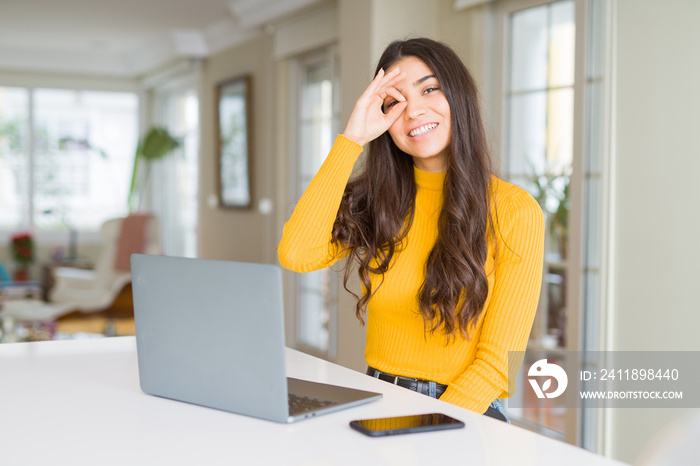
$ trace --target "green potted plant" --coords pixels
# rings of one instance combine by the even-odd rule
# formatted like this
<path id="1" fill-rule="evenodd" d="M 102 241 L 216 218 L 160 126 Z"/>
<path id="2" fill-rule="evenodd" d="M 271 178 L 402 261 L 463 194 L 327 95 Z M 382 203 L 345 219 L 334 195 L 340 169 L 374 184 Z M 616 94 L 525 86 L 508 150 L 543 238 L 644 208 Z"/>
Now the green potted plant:
<path id="1" fill-rule="evenodd" d="M 568 220 L 570 208 L 570 200 L 569 196 L 570 184 L 570 176 L 562 174 L 555 175 L 548 171 L 544 175 L 534 176 L 531 180 L 532 188 L 531 193 L 540 205 L 547 216 L 547 222 L 549 226 L 549 233 L 558 246 L 562 259 L 566 259 L 568 255 Z"/>
<path id="2" fill-rule="evenodd" d="M 553 234 L 559 239 L 561 254 L 563 258 L 568 258 L 568 248 L 569 230 L 568 226 L 570 207 L 570 199 L 569 195 L 570 183 L 570 177 L 566 177 L 564 186 L 560 193 L 559 192 L 557 209 L 553 212 L 551 226 Z"/>
<path id="3" fill-rule="evenodd" d="M 134 211 L 134 196 L 138 193 L 138 204 L 135 210 L 139 210 L 143 193 L 150 177 L 151 165 L 153 161 L 163 158 L 169 154 L 181 145 L 180 141 L 171 135 L 167 129 L 157 126 L 153 126 L 139 141 L 135 156 L 131 182 L 127 203 L 129 212 Z M 143 165 L 146 168 L 143 177 L 139 181 L 139 165 Z"/>

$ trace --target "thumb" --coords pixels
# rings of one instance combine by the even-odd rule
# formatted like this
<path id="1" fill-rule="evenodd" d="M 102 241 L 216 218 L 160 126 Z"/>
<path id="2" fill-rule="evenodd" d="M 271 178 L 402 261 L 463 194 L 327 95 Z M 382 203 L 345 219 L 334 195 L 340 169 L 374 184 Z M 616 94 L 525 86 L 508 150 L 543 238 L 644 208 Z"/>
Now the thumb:
<path id="1" fill-rule="evenodd" d="M 388 125 L 390 126 L 402 115 L 406 108 L 408 102 L 400 101 L 393 105 L 389 111 L 385 116 L 385 119 Z"/>

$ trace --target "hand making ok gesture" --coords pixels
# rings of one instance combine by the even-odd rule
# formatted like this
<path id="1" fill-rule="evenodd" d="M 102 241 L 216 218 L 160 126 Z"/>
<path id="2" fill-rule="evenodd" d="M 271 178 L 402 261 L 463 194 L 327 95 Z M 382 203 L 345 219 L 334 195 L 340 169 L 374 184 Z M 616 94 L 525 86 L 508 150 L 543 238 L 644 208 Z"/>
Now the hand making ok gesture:
<path id="1" fill-rule="evenodd" d="M 363 146 L 386 132 L 402 113 L 406 107 L 406 100 L 393 85 L 403 77 L 404 73 L 400 73 L 400 68 L 396 67 L 387 74 L 381 69 L 365 91 L 358 99 L 344 131 L 342 135 Z M 386 114 L 383 111 L 382 106 L 387 96 L 393 97 L 398 102 L 390 108 Z"/>

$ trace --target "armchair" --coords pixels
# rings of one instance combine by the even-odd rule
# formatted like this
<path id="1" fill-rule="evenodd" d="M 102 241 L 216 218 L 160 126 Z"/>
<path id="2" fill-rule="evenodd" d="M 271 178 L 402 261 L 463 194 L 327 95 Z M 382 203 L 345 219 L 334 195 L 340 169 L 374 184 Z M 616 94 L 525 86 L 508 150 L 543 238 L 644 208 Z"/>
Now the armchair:
<path id="1" fill-rule="evenodd" d="M 71 304 L 73 309 L 82 313 L 94 313 L 105 311 L 108 318 L 113 317 L 108 313 L 117 301 L 125 301 L 119 297 L 126 291 L 130 295 L 126 298 L 127 307 L 131 306 L 130 293 L 131 274 L 124 262 L 128 255 L 124 248 L 125 243 L 133 248 L 134 241 L 122 235 L 129 234 L 123 223 L 130 217 L 107 220 L 101 227 L 101 233 L 105 240 L 105 247 L 96 265 L 95 270 L 84 270 L 65 267 L 60 267 L 54 270 L 55 285 L 49 292 L 49 302 L 57 304 Z M 143 219 L 141 232 L 144 236 L 143 240 L 134 242 L 141 245 L 140 250 L 132 250 L 128 252 L 142 252 L 148 254 L 160 254 L 159 223 L 155 217 L 150 216 Z M 127 311 L 133 315 L 133 307 Z M 129 233 L 134 234 L 133 230 Z"/>

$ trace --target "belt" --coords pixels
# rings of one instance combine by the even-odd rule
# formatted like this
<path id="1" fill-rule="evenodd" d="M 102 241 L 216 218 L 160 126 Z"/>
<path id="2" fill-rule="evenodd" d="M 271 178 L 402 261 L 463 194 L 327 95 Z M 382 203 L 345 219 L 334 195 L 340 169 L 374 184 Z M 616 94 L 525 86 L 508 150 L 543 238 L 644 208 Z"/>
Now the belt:
<path id="1" fill-rule="evenodd" d="M 448 386 L 435 382 L 412 378 L 397 376 L 379 371 L 369 366 L 367 370 L 367 375 L 371 376 L 390 383 L 436 398 L 440 398 Z M 484 415 L 490 417 L 509 423 L 509 419 L 502 411 L 501 405 L 499 400 L 495 400 L 488 408 Z M 434 384 L 434 394 L 431 394 L 431 384 Z"/>
<path id="2" fill-rule="evenodd" d="M 418 379 L 392 375 L 375 369 L 369 366 L 367 370 L 367 375 L 374 377 L 379 379 L 417 392 L 431 397 L 438 398 L 442 395 L 447 388 L 447 385 L 441 384 L 436 382 Z"/>

